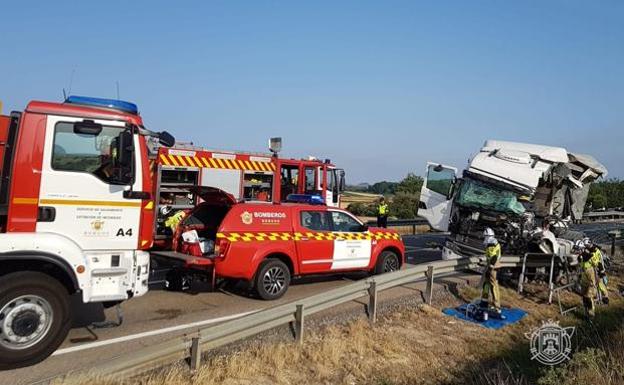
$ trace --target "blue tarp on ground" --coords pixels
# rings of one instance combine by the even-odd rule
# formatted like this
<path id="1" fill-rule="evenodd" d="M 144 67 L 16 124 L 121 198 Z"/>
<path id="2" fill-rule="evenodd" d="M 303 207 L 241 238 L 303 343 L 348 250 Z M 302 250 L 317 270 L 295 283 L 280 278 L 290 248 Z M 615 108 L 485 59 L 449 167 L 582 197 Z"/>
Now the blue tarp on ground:
<path id="1" fill-rule="evenodd" d="M 494 329 L 499 329 L 507 325 L 515 323 L 521 320 L 525 316 L 527 315 L 527 312 L 518 308 L 503 308 L 501 313 L 505 316 L 506 320 L 497 319 L 492 316 L 490 316 L 488 320 L 484 322 L 478 321 L 470 317 L 467 317 L 465 309 L 467 305 L 463 305 L 457 308 L 447 308 L 443 310 L 444 314 L 466 321 L 478 324 L 487 328 Z"/>

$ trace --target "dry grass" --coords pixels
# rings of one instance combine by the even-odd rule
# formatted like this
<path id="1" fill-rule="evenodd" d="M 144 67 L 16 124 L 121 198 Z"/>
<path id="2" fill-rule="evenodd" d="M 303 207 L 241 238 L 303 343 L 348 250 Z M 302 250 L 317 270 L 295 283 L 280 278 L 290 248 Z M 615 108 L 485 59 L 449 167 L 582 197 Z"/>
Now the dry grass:
<path id="1" fill-rule="evenodd" d="M 215 384 L 455 384 L 522 384 L 535 383 L 541 376 L 540 383 L 547 385 L 564 382 L 563 378 L 571 373 L 578 380 L 570 383 L 601 384 L 617 383 L 604 380 L 603 373 L 619 370 L 616 364 L 608 364 L 606 368 L 603 362 L 624 362 L 624 329 L 616 330 L 612 335 L 620 344 L 608 345 L 604 334 L 592 335 L 592 328 L 580 329 L 577 343 L 590 346 L 583 338 L 593 340 L 605 339 L 602 350 L 577 353 L 573 362 L 558 371 L 545 371 L 529 360 L 528 342 L 524 334 L 545 320 L 560 318 L 557 306 L 544 304 L 545 294 L 544 287 L 529 286 L 526 297 L 517 296 L 513 290 L 503 289 L 503 301 L 505 305 L 523 308 L 530 314 L 519 323 L 496 331 L 490 330 L 443 315 L 438 309 L 423 305 L 416 308 L 402 308 L 382 318 L 373 326 L 363 319 L 344 326 L 333 326 L 308 334 L 303 347 L 292 343 L 255 344 L 232 354 L 210 358 L 195 375 L 191 376 L 185 367 L 177 367 L 156 375 L 126 381 L 127 384 L 159 385 L 196 384 L 206 385 Z M 621 322 L 624 304 L 621 297 L 613 290 L 613 301 L 609 308 L 599 308 L 598 318 L 603 317 L 606 322 Z M 117 384 L 98 379 L 64 381 L 64 383 L 102 385 Z M 465 301 L 479 295 L 475 288 L 465 288 L 461 293 Z M 578 296 L 568 294 L 563 298 L 567 305 L 581 302 Z M 566 325 L 583 322 L 573 315 L 562 322 Z M 440 307 L 458 304 L 457 300 L 449 298 Z M 613 288 L 622 283 L 621 278 L 615 277 L 611 280 Z M 609 355 L 608 360 L 599 358 L 601 354 Z"/>

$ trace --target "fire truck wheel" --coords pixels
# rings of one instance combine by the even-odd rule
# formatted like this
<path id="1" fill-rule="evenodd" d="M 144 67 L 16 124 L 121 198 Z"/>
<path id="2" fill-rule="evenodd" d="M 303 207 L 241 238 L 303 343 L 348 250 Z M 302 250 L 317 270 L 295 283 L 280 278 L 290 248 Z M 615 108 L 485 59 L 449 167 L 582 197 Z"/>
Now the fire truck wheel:
<path id="1" fill-rule="evenodd" d="M 35 272 L 16 272 L 0 277 L 0 370 L 29 366 L 42 361 L 55 351 L 65 338 L 71 326 L 71 315 L 68 292 L 59 282 L 47 275 Z"/>
<path id="2" fill-rule="evenodd" d="M 288 267 L 281 261 L 277 259 L 267 259 L 260 264 L 254 280 L 254 288 L 259 297 L 265 300 L 272 300 L 280 298 L 287 290 L 289 286 L 291 277 Z"/>
<path id="3" fill-rule="evenodd" d="M 382 252 L 379 256 L 376 264 L 374 274 L 380 274 L 400 270 L 400 260 L 397 254 L 391 251 L 387 250 Z"/>

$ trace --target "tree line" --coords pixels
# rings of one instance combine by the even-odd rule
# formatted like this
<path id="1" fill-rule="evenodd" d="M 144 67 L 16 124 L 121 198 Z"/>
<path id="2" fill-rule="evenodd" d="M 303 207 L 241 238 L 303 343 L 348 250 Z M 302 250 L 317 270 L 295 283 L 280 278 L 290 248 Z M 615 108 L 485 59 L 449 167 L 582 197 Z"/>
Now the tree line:
<path id="1" fill-rule="evenodd" d="M 596 182 L 592 184 L 588 195 L 587 206 L 588 209 L 612 208 L 620 208 L 624 207 L 624 180 L 614 179 L 608 179 L 610 180 Z"/>

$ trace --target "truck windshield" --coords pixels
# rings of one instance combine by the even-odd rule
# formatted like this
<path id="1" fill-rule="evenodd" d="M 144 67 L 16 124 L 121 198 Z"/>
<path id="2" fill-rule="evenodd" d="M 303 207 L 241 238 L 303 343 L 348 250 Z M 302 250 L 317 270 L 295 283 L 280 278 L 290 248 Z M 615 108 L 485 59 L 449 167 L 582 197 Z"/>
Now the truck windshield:
<path id="1" fill-rule="evenodd" d="M 481 208 L 495 211 L 508 213 L 521 214 L 525 212 L 525 207 L 517 199 L 516 194 L 510 191 L 500 190 L 478 181 L 470 179 L 465 179 L 462 183 L 456 201 L 457 204 L 466 207 Z"/>

